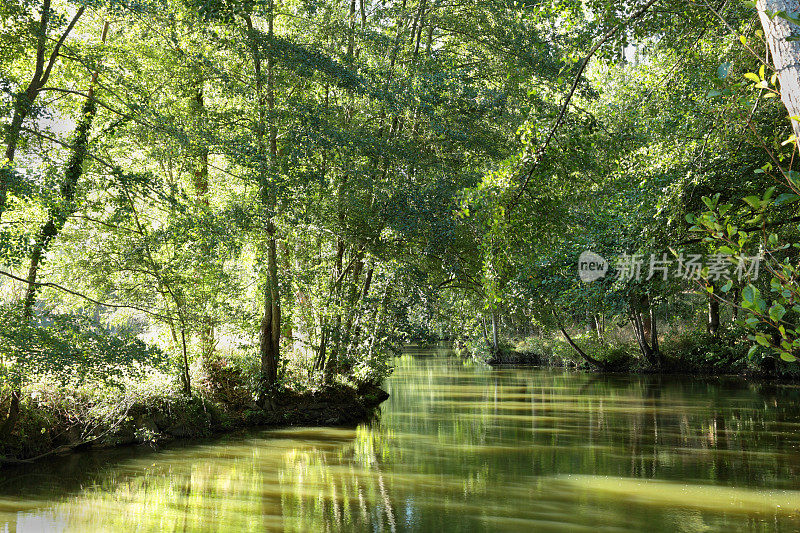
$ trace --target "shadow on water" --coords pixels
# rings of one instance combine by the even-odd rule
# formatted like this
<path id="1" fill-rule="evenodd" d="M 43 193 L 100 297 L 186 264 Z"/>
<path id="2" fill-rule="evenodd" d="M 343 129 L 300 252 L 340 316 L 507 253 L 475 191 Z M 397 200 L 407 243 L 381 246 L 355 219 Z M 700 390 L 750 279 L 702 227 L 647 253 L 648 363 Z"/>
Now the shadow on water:
<path id="1" fill-rule="evenodd" d="M 599 529 L 619 531 L 775 531 L 800 529 L 800 412 L 797 387 L 769 386 L 738 379 L 695 379 L 674 376 L 602 375 L 524 368 L 491 368 L 467 364 L 440 348 L 411 348 L 395 361 L 395 372 L 386 385 L 392 397 L 382 406 L 380 418 L 353 428 L 295 428 L 230 435 L 194 444 L 175 444 L 157 451 L 137 448 L 85 453 L 4 471 L 0 480 L 0 531 L 217 531 L 261 530 L 452 531 L 593 531 Z"/>

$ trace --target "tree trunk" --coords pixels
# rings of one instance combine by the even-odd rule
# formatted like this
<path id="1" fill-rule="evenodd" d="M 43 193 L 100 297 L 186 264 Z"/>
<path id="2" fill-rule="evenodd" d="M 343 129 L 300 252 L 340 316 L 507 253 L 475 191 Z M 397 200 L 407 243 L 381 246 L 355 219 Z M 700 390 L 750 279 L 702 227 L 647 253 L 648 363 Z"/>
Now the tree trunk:
<path id="1" fill-rule="evenodd" d="M 351 0 L 350 4 L 349 15 L 349 25 L 348 40 L 346 57 L 349 63 L 353 58 L 355 38 L 356 16 L 356 0 Z"/>
<path id="2" fill-rule="evenodd" d="M 53 239 L 57 237 L 67 220 L 75 212 L 75 199 L 77 184 L 82 174 L 88 148 L 88 137 L 96 112 L 96 105 L 92 95 L 97 81 L 98 72 L 94 71 L 88 91 L 88 97 L 84 105 L 77 125 L 71 154 L 60 189 L 60 197 L 57 205 L 50 207 L 48 220 L 42 227 L 32 249 L 29 270 L 27 278 L 28 283 L 24 302 L 23 315 L 26 319 L 31 317 L 36 297 L 38 271 L 43 254 L 47 251 Z M 105 42 L 109 26 L 109 22 L 104 22 L 101 40 Z"/>
<path id="3" fill-rule="evenodd" d="M 496 358 L 499 354 L 498 329 L 497 321 L 498 321 L 497 313 L 497 309 L 492 309 L 491 317 L 492 333 L 492 355 Z"/>
<path id="4" fill-rule="evenodd" d="M 713 295 L 709 293 L 708 300 L 708 317 L 707 330 L 709 334 L 716 336 L 718 335 L 720 324 L 720 309 L 719 300 Z"/>
<path id="5" fill-rule="evenodd" d="M 209 172 L 208 162 L 209 152 L 208 146 L 205 140 L 201 139 L 194 142 L 190 149 L 190 168 L 192 168 L 192 177 L 196 200 L 199 206 L 209 207 L 209 182 L 208 178 Z M 198 133 L 203 130 L 205 118 L 204 80 L 201 76 L 194 80 L 194 92 L 189 103 L 195 129 Z M 201 325 L 199 329 L 200 353 L 202 358 L 207 359 L 212 356 L 215 349 L 216 343 L 214 332 L 214 321 L 212 317 L 204 314 L 201 319 Z"/>
<path id="6" fill-rule="evenodd" d="M 554 309 L 552 312 L 558 327 L 570 346 L 585 360 L 591 364 L 601 369 L 605 369 L 605 364 L 587 354 L 578 346 L 568 334 L 565 329 L 556 311 Z"/>
<path id="7" fill-rule="evenodd" d="M 272 307 L 271 320 L 271 352 L 269 356 L 269 372 L 267 384 L 271 389 L 277 381 L 277 372 L 280 353 L 281 323 L 281 314 L 276 246 L 276 229 L 271 219 L 267 224 L 268 246 L 268 272 L 269 302 Z M 270 116 L 269 129 L 269 145 L 270 165 L 274 171 L 277 167 L 277 130 L 275 119 L 274 60 L 271 55 L 267 55 L 267 107 Z M 274 35 L 274 0 L 269 0 L 268 25 L 268 35 L 271 43 Z M 269 194 L 269 208 L 274 210 L 277 200 L 274 194 Z"/>
<path id="8" fill-rule="evenodd" d="M 36 31 L 37 47 L 34 73 L 26 89 L 15 96 L 13 116 L 11 121 L 6 128 L 5 137 L 6 150 L 4 155 L 7 162 L 0 167 L 0 220 L 6 207 L 8 192 L 13 174 L 11 168 L 11 164 L 14 160 L 22 126 L 33 108 L 34 102 L 42 88 L 47 83 L 54 64 L 59 56 L 59 51 L 63 43 L 85 10 L 85 6 L 81 6 L 75 13 L 62 34 L 58 38 L 49 58 L 45 59 L 50 19 L 51 0 L 44 0 L 42 6 L 42 15 Z M 93 80 L 97 78 L 95 73 Z"/>
<path id="9" fill-rule="evenodd" d="M 772 55 L 772 61 L 780 83 L 781 97 L 790 117 L 800 117 L 800 41 L 788 39 L 796 36 L 797 26 L 778 16 L 770 17 L 767 13 L 773 14 L 780 11 L 788 13 L 796 13 L 799 7 L 797 0 L 757 0 L 756 5 L 767 44 Z M 794 134 L 800 142 L 800 121 L 791 119 Z"/>
<path id="10" fill-rule="evenodd" d="M 643 334 L 645 339 L 649 339 L 651 336 L 651 319 L 649 311 L 650 305 L 649 297 L 645 295 L 640 298 L 640 306 L 637 310 Z"/>
<path id="11" fill-rule="evenodd" d="M 188 396 L 191 394 L 191 382 L 189 372 L 189 367 L 185 326 L 183 324 L 181 327 L 182 355 L 182 367 L 181 380 L 183 388 L 183 393 Z"/>
<path id="12" fill-rule="evenodd" d="M 393 296 L 393 287 L 394 279 L 390 280 L 381 302 L 378 307 L 377 307 L 373 316 L 373 326 L 367 356 L 367 360 L 371 360 L 374 352 L 374 349 L 378 334 L 379 327 L 383 320 L 383 316 L 385 312 L 387 303 Z"/>
<path id="13" fill-rule="evenodd" d="M 33 308 L 35 304 L 38 272 L 42 257 L 52 241 L 58 234 L 75 208 L 74 202 L 77 183 L 82 173 L 88 145 L 88 136 L 96 111 L 93 94 L 98 75 L 96 70 L 92 75 L 87 100 L 82 109 L 82 113 L 77 126 L 73 148 L 60 189 L 60 205 L 50 207 L 48 220 L 42 227 L 32 250 L 23 309 L 23 317 L 27 320 L 33 316 Z M 43 62 L 37 59 L 37 72 L 26 93 L 23 108 L 15 108 L 15 114 L 10 127 L 6 155 L 9 162 L 13 160 L 17 141 L 22 123 L 38 91 L 46 81 L 52 65 L 52 58 L 46 71 L 42 72 Z M 8 415 L 0 428 L 0 439 L 8 436 L 14 428 L 18 419 L 21 394 L 21 389 L 19 384 L 12 389 L 12 397 Z M 4 169 L 0 174 L 0 216 L 1 218 L 7 195 L 7 182 Z M 46 0 L 40 29 L 46 33 L 49 6 L 49 0 Z M 65 37 L 84 10 L 82 6 L 63 36 Z M 102 31 L 102 41 L 105 42 L 109 22 L 105 22 Z M 40 54 L 43 53 L 43 41 L 40 39 Z"/>
<path id="14" fill-rule="evenodd" d="M 9 410 L 7 416 L 1 425 L 0 423 L 0 441 L 6 440 L 8 438 L 15 427 L 19 416 L 20 408 L 21 391 L 17 385 L 12 390 Z"/>
<path id="15" fill-rule="evenodd" d="M 648 314 L 648 321 L 651 326 L 650 331 L 645 331 L 643 318 L 641 312 L 633 306 L 631 306 L 629 318 L 633 328 L 635 337 L 640 348 L 641 354 L 650 366 L 657 367 L 660 365 L 660 353 L 653 348 L 650 343 L 653 339 L 652 320 L 652 316 Z M 655 338 L 657 343 L 657 331 Z"/>
<path id="16" fill-rule="evenodd" d="M 492 344 L 489 338 L 489 336 L 486 324 L 486 320 L 485 316 L 481 313 L 481 321 L 484 340 L 488 350 L 492 351 Z"/>
<path id="17" fill-rule="evenodd" d="M 193 183 L 196 197 L 198 203 L 207 206 L 209 205 L 209 200 L 208 161 L 209 153 L 208 146 L 204 140 L 199 140 L 192 148 Z M 205 119 L 205 108 L 203 88 L 203 78 L 198 78 L 195 83 L 194 94 L 189 106 L 193 116 L 196 130 L 201 130 Z"/>
<path id="18" fill-rule="evenodd" d="M 352 341 L 353 327 L 358 307 L 360 297 L 359 284 L 364 265 L 361 252 L 359 252 L 359 259 L 357 259 L 352 270 L 352 276 L 347 299 L 345 302 L 346 308 L 346 316 L 342 338 L 344 349 L 342 351 L 345 355 L 349 350 L 350 345 Z"/>
<path id="19" fill-rule="evenodd" d="M 598 340 L 602 343 L 604 342 L 604 325 L 603 320 L 600 314 L 594 314 L 593 317 L 595 330 L 598 336 Z"/>
<path id="20" fill-rule="evenodd" d="M 651 341 L 650 344 L 654 360 L 655 360 L 659 368 L 663 366 L 664 363 L 663 356 L 660 350 L 657 325 L 656 308 L 651 299 L 648 299 L 649 305 L 650 331 L 650 337 Z"/>
<path id="21" fill-rule="evenodd" d="M 265 224 L 267 272 L 264 289 L 264 312 L 260 329 L 260 346 L 261 382 L 259 394 L 259 402 L 264 406 L 277 383 L 277 371 L 280 354 L 281 318 L 280 299 L 277 270 L 276 231 L 272 218 L 276 200 L 271 190 L 266 164 L 267 154 L 264 138 L 268 132 L 269 148 L 269 162 L 272 169 L 277 168 L 277 129 L 274 122 L 274 63 L 271 56 L 267 55 L 267 90 L 264 94 L 262 79 L 261 56 L 256 32 L 249 14 L 243 14 L 249 34 L 254 66 L 258 119 L 256 135 L 258 141 L 259 169 L 259 190 Z M 268 6 L 268 38 L 273 39 L 274 1 L 270 0 Z M 267 132 L 265 111 L 269 111 L 271 119 Z"/>
<path id="22" fill-rule="evenodd" d="M 344 270 L 344 260 L 345 244 L 341 239 L 337 239 L 337 257 L 333 273 L 334 283 L 332 290 L 332 295 L 336 310 L 335 318 L 330 333 L 332 343 L 329 357 L 324 368 L 327 371 L 330 367 L 330 363 L 335 364 L 338 359 L 341 339 L 342 313 L 341 315 L 342 293 L 342 287 L 345 275 Z M 344 212 L 339 204 L 339 220 L 344 221 Z M 341 184 L 339 196 L 341 199 Z"/>
<path id="23" fill-rule="evenodd" d="M 279 299 L 276 250 L 275 229 L 271 221 L 268 226 L 267 279 L 264 294 L 264 315 L 262 320 L 260 342 L 262 393 L 265 395 L 272 391 L 277 381 L 277 368 L 278 370 L 281 318 L 281 311 Z"/>
<path id="24" fill-rule="evenodd" d="M 324 317 L 320 316 L 320 343 L 314 363 L 314 371 L 322 371 L 325 366 L 327 355 L 327 350 L 328 328 Z"/>
<path id="25" fill-rule="evenodd" d="M 651 362 L 652 354 L 649 344 L 647 342 L 643 328 L 641 318 L 637 310 L 631 307 L 629 317 L 634 333 L 634 335 L 640 348 L 641 353 L 647 362 Z"/>
<path id="26" fill-rule="evenodd" d="M 356 352 L 360 340 L 362 320 L 367 307 L 364 304 L 364 300 L 368 297 L 371 286 L 374 269 L 374 265 L 371 259 L 369 265 L 359 297 L 358 314 L 355 320 L 353 327 L 352 337 L 348 349 L 348 354 Z"/>

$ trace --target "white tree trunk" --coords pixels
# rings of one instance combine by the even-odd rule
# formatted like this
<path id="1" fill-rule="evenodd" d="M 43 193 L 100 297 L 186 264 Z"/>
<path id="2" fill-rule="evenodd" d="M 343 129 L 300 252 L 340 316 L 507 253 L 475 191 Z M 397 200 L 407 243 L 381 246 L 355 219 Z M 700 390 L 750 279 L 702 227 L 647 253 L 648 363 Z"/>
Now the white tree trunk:
<path id="1" fill-rule="evenodd" d="M 778 75 L 782 100 L 789 113 L 789 117 L 800 117 L 800 41 L 788 41 L 789 36 L 800 35 L 800 28 L 781 17 L 776 16 L 771 19 L 766 12 L 773 13 L 781 11 L 796 15 L 800 12 L 800 3 L 796 0 L 757 0 L 756 5 L 765 36 L 773 61 L 774 68 Z M 791 122 L 796 139 L 800 142 L 800 121 L 792 118 Z"/>

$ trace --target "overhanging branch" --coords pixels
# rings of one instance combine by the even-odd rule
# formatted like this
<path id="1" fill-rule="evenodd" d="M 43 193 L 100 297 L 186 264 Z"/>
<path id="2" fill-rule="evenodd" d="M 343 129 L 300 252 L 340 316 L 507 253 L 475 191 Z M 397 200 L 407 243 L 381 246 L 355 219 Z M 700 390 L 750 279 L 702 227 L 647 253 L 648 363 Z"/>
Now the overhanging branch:
<path id="1" fill-rule="evenodd" d="M 83 299 L 97 305 L 105 307 L 123 309 L 131 309 L 142 312 L 157 319 L 168 321 L 170 318 L 137 306 L 122 304 L 113 304 L 96 300 L 86 295 L 51 282 L 33 282 L 32 284 L 39 287 L 47 287 L 56 289 L 65 292 Z M 29 285 L 32 283 L 27 280 L 0 270 L 0 274 L 9 278 Z"/>
<path id="2" fill-rule="evenodd" d="M 646 4 L 628 17 L 628 19 L 618 24 L 605 33 L 600 40 L 595 43 L 581 63 L 576 74 L 571 87 L 562 106 L 555 122 L 551 128 L 543 144 L 536 152 L 533 163 L 527 173 L 517 193 L 507 207 L 506 211 L 509 215 L 516 206 L 524 193 L 534 173 L 544 159 L 547 150 L 558 129 L 562 124 L 571 100 L 589 60 L 597 51 L 600 47 L 610 39 L 623 27 L 644 15 L 657 0 L 649 0 Z"/>

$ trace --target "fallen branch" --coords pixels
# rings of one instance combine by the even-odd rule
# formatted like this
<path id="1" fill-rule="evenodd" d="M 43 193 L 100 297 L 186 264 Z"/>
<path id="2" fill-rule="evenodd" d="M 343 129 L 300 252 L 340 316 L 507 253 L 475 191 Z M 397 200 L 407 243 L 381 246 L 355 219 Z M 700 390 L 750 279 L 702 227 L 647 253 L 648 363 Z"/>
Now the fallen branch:
<path id="1" fill-rule="evenodd" d="M 603 370 L 607 369 L 607 365 L 603 362 L 588 355 L 576 344 L 566 331 L 555 310 L 553 308 L 552 313 L 557 325 L 557 326 L 571 347 L 585 360 L 591 364 Z"/>

